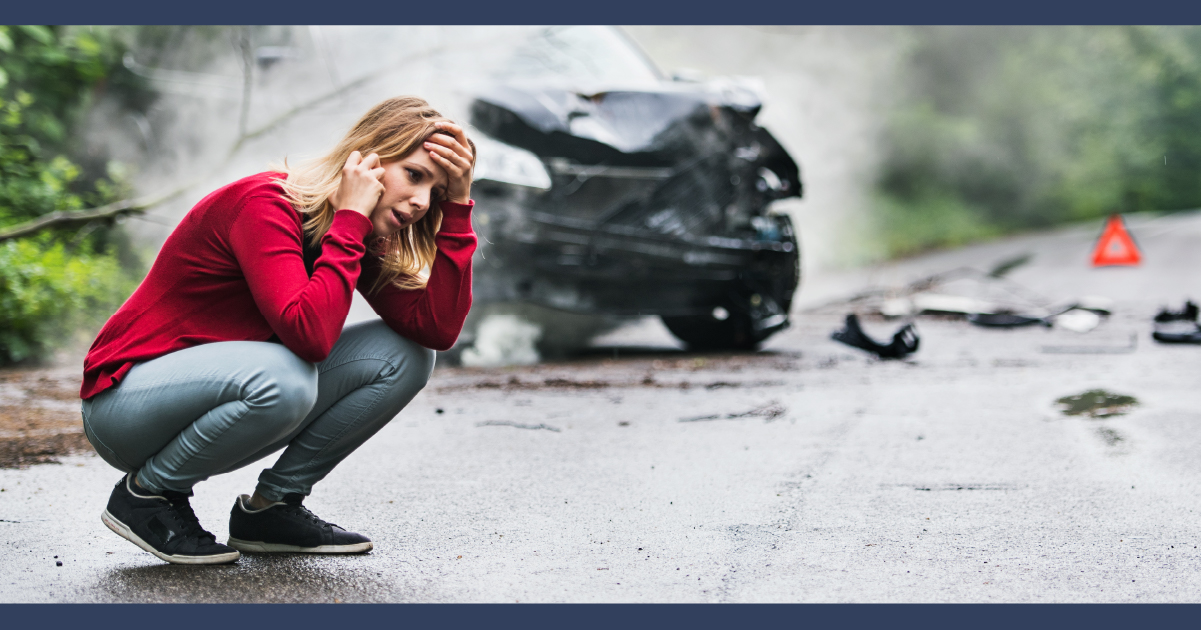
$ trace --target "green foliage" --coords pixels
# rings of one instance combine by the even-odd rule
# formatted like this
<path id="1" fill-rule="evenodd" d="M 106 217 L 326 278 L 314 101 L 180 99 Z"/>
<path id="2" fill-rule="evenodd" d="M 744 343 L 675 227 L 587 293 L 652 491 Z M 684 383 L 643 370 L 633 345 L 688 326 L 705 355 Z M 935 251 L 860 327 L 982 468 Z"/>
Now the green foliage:
<path id="1" fill-rule="evenodd" d="M 117 167 L 102 156 L 87 156 L 77 141 L 80 117 L 102 92 L 126 95 L 131 106 L 143 92 L 135 79 L 121 65 L 122 45 L 102 30 L 80 29 L 71 32 L 52 26 L 0 26 L 0 228 L 21 224 L 53 211 L 86 209 L 120 199 L 130 192 Z M 24 239 L 0 243 L 0 364 L 42 357 L 78 325 L 94 325 L 87 316 L 100 314 L 101 322 L 131 289 L 134 270 L 119 266 L 113 248 L 124 239 L 116 227 L 96 224 L 44 233 Z"/>
<path id="2" fill-rule="evenodd" d="M 104 319 L 132 290 L 137 283 L 120 266 L 114 256 L 67 251 L 63 243 L 42 236 L 36 239 L 20 239 L 0 243 L 0 363 L 15 362 L 43 356 L 55 346 L 71 340 L 72 333 L 81 327 L 93 329 L 103 323 Z"/>
<path id="3" fill-rule="evenodd" d="M 77 151 L 73 132 L 81 114 L 91 102 L 97 90 L 107 88 L 113 82 L 127 86 L 123 93 L 135 93 L 134 82 L 120 64 L 121 47 L 112 40 L 84 29 L 68 37 L 59 30 L 41 26 L 0 26 L 0 227 L 23 222 L 55 210 L 74 210 L 101 204 L 116 198 L 124 191 L 105 159 L 82 163 L 68 156 Z"/>
<path id="4" fill-rule="evenodd" d="M 910 39 L 899 82 L 905 86 L 886 130 L 886 152 L 877 191 L 881 231 L 890 254 L 902 254 L 1002 233 L 1103 216 L 1115 212 L 1179 210 L 1201 206 L 1201 28 L 1193 27 L 914 27 L 906 31 Z"/>

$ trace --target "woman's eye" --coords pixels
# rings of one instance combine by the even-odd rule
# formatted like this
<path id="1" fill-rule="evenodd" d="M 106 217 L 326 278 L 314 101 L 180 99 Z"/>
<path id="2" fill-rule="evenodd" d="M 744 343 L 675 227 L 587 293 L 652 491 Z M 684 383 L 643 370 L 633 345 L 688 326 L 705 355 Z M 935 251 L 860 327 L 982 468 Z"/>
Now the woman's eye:
<path id="1" fill-rule="evenodd" d="M 420 181 L 421 177 L 421 173 L 416 171 L 412 169 L 406 169 L 407 173 L 408 173 L 410 178 L 415 182 Z"/>

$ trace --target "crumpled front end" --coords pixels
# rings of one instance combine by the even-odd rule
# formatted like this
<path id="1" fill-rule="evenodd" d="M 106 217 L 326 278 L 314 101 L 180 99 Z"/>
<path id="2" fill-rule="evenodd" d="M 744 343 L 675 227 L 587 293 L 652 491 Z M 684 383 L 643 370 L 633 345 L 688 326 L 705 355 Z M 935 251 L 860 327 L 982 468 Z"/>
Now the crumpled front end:
<path id="1" fill-rule="evenodd" d="M 799 281 L 798 239 L 787 216 L 770 213 L 770 202 L 803 193 L 797 165 L 771 134 L 753 123 L 760 104 L 750 91 L 728 86 L 721 90 L 695 88 L 658 91 L 616 91 L 585 95 L 562 90 L 508 87 L 488 91 L 472 104 L 472 122 L 481 138 L 474 194 L 481 201 L 478 227 L 485 241 L 474 294 L 482 301 L 522 301 L 573 312 L 618 315 L 660 315 L 681 338 L 672 322 L 707 318 L 741 327 L 742 345 L 752 345 L 788 325 L 788 308 Z"/>

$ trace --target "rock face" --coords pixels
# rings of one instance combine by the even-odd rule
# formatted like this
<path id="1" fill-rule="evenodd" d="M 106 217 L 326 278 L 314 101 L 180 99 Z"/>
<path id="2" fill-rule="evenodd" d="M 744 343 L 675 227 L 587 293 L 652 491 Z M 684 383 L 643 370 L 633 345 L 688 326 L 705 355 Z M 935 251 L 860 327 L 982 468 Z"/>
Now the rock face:
<path id="1" fill-rule="evenodd" d="M 78 394 L 81 376 L 75 368 L 0 370 L 0 467 L 22 467 L 30 464 L 52 462 L 56 456 L 89 451 L 93 450 L 83 433 Z"/>

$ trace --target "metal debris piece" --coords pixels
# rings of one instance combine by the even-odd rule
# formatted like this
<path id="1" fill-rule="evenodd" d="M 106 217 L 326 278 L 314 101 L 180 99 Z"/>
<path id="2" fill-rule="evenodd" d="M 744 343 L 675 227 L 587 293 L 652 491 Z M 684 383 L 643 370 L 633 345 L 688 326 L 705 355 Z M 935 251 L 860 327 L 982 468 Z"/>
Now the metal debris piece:
<path id="1" fill-rule="evenodd" d="M 844 344 L 871 352 L 883 359 L 901 358 L 917 351 L 921 342 L 912 323 L 904 325 L 894 334 L 890 343 L 886 345 L 878 342 L 867 335 L 862 329 L 856 314 L 852 313 L 846 316 L 844 328 L 831 334 L 831 338 Z"/>
<path id="2" fill-rule="evenodd" d="M 874 310 L 886 317 L 911 317 L 923 314 L 959 315 L 976 325 L 993 328 L 1008 328 L 1039 325 L 1047 327 L 1058 326 L 1079 333 L 1088 332 L 1100 325 L 1102 318 L 1111 315 L 1112 299 L 1095 296 L 1086 296 L 1067 304 L 1056 305 L 1046 298 L 1005 277 L 1012 270 L 1029 262 L 1030 255 L 1024 254 L 999 262 L 986 272 L 970 267 L 963 267 L 931 275 L 898 288 L 872 290 L 850 298 L 858 310 Z"/>
<path id="3" fill-rule="evenodd" d="M 994 278 L 1001 278 L 1006 276 L 1015 269 L 1025 265 L 1032 261 L 1034 255 L 1031 253 L 1024 253 L 1011 258 L 1000 261 L 993 266 L 987 273 L 988 276 Z"/>

